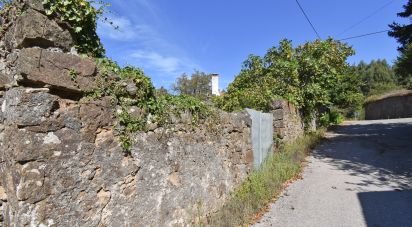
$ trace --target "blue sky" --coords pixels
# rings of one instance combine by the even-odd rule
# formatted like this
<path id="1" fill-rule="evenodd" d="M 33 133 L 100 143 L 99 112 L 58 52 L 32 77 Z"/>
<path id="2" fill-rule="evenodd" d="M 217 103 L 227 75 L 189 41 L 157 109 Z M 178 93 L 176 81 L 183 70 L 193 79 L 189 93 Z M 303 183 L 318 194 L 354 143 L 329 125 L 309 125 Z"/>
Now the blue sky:
<path id="1" fill-rule="evenodd" d="M 267 49 L 277 44 L 282 39 L 286 38 L 292 40 L 295 45 L 316 39 L 316 36 L 300 11 L 295 1 L 291 0 L 210 0 L 204 1 L 182 0 L 108 0 L 110 5 L 108 16 L 120 29 L 114 29 L 108 24 L 99 22 L 98 32 L 106 49 L 108 56 L 122 65 L 130 64 L 142 68 L 152 79 L 156 87 L 162 86 L 169 88 L 178 76 L 185 72 L 190 73 L 196 69 L 209 73 L 219 73 L 221 77 L 221 89 L 225 88 L 239 72 L 242 64 L 249 54 L 263 55 Z M 371 32 L 386 30 L 388 24 L 394 21 L 405 22 L 396 17 L 396 13 L 400 12 L 407 0 L 347 0 L 343 1 L 307 0 L 300 0 L 301 4 L 305 9 L 323 39 L 329 36 L 336 38 L 344 38 Z M 384 33 L 378 35 L 346 41 L 356 50 L 357 54 L 349 59 L 350 64 L 363 60 L 368 61 L 379 58 L 393 62 L 398 54 L 396 50 L 397 44 L 395 40 Z M 346 28 L 350 27 L 385 5 L 387 6 L 354 28 L 339 36 Z"/>

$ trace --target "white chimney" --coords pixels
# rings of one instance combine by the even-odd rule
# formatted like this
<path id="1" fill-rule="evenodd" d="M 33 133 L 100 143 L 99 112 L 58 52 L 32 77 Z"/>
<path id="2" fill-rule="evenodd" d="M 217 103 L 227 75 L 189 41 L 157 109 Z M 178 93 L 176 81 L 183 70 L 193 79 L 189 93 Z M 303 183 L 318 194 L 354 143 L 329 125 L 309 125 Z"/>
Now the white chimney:
<path id="1" fill-rule="evenodd" d="M 212 91 L 212 95 L 219 96 L 220 96 L 219 85 L 219 74 L 211 74 L 211 79 Z"/>

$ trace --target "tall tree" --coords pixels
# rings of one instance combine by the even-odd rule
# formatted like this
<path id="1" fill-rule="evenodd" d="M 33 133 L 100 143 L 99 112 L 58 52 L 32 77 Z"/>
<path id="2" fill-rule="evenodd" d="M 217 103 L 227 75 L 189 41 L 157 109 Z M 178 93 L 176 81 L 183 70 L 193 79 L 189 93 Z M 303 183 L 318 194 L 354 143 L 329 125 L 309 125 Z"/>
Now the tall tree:
<path id="1" fill-rule="evenodd" d="M 362 91 L 365 96 L 368 96 L 372 94 L 376 94 L 381 93 L 394 88 L 397 82 L 394 70 L 392 66 L 388 64 L 386 60 L 382 60 L 378 59 L 379 60 L 373 60 L 368 64 L 362 61 L 356 66 L 354 66 L 354 73 L 360 78 L 362 82 L 361 87 Z"/>
<path id="2" fill-rule="evenodd" d="M 307 43 L 298 47 L 294 48 L 291 41 L 285 40 L 281 41 L 278 47 L 274 47 L 268 50 L 265 56 L 261 57 L 252 55 L 246 60 L 240 73 L 229 86 L 227 93 L 216 101 L 217 105 L 228 111 L 239 110 L 245 108 L 252 108 L 262 110 L 270 110 L 270 103 L 277 98 L 283 98 L 294 104 L 300 108 L 306 120 L 312 119 L 315 113 L 322 109 L 334 106 L 345 108 L 352 106 L 358 105 L 363 97 L 359 89 L 359 80 L 349 72 L 350 68 L 346 61 L 354 52 L 350 47 L 340 42 L 330 39 L 321 41 L 319 40 Z"/>
<path id="3" fill-rule="evenodd" d="M 399 82 L 404 85 L 412 88 L 412 37 L 412 0 L 408 0 L 408 1 L 403 7 L 405 11 L 398 13 L 398 16 L 404 18 L 408 18 L 410 22 L 409 24 L 400 24 L 395 22 L 388 26 L 392 29 L 390 30 L 389 35 L 395 38 L 400 44 L 398 50 L 400 51 L 400 55 L 397 60 L 396 65 L 396 71 L 399 75 Z"/>
<path id="4" fill-rule="evenodd" d="M 177 78 L 176 82 L 172 86 L 172 90 L 182 95 L 188 95 L 196 97 L 202 99 L 206 99 L 206 98 L 211 96 L 211 75 L 196 70 L 190 77 L 186 74 L 184 74 Z"/>
<path id="5" fill-rule="evenodd" d="M 162 86 L 160 88 L 156 89 L 156 93 L 155 91 L 156 96 L 162 96 L 167 95 L 169 94 L 167 89 Z"/>

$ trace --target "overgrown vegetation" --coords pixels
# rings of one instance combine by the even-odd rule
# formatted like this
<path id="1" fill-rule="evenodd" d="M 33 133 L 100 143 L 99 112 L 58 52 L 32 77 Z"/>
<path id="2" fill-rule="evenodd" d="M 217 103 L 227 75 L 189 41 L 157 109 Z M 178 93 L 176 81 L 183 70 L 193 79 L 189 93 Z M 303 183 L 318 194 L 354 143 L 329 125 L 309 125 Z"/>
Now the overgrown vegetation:
<path id="1" fill-rule="evenodd" d="M 241 71 L 233 83 L 229 85 L 227 93 L 223 97 L 214 99 L 217 106 L 227 111 L 236 111 L 245 108 L 252 108 L 265 111 L 269 111 L 272 100 L 279 98 L 284 98 L 300 109 L 306 122 L 310 122 L 317 114 L 333 107 L 358 109 L 361 105 L 363 96 L 360 90 L 360 82 L 346 62 L 347 58 L 355 53 L 352 48 L 338 41 L 330 39 L 324 41 L 318 40 L 294 48 L 289 40 L 282 40 L 278 47 L 270 48 L 264 57 L 251 55 L 244 63 Z"/>
<path id="2" fill-rule="evenodd" d="M 102 44 L 96 33 L 96 22 L 103 13 L 107 5 L 103 1 L 87 0 L 43 0 L 42 3 L 48 16 L 58 21 L 60 25 L 65 27 L 70 31 L 75 42 L 76 48 L 78 52 L 87 56 L 96 58 L 98 66 L 98 73 L 96 78 L 97 88 L 91 91 L 85 92 L 83 101 L 101 99 L 105 97 L 110 97 L 115 110 L 117 122 L 116 129 L 118 133 L 122 148 L 128 154 L 133 143 L 131 135 L 136 132 L 141 131 L 153 130 L 159 127 L 165 127 L 182 119 L 183 115 L 186 119 L 186 124 L 193 127 L 198 125 L 202 121 L 214 116 L 214 111 L 207 105 L 193 97 L 184 95 L 172 96 L 163 90 L 159 92 L 156 91 L 149 77 L 147 77 L 141 69 L 131 66 L 121 67 L 115 62 L 104 57 L 105 52 Z M 24 9 L 24 2 L 0 0 L 1 12 L 8 16 L 9 7 L 14 7 L 13 10 L 19 10 Z M 78 72 L 69 69 L 69 75 L 71 80 L 76 82 L 78 77 Z"/>
<path id="3" fill-rule="evenodd" d="M 125 152 L 129 152 L 133 142 L 131 138 L 132 134 L 139 131 L 146 131 L 150 128 L 155 127 L 166 127 L 175 121 L 181 119 L 184 114 L 191 121 L 186 123 L 193 126 L 197 126 L 201 121 L 214 116 L 213 110 L 208 106 L 199 100 L 193 97 L 184 95 L 174 96 L 167 94 L 168 93 L 156 95 L 156 91 L 149 77 L 146 76 L 141 69 L 135 67 L 129 66 L 122 68 L 115 62 L 107 59 L 98 59 L 99 76 L 97 80 L 98 88 L 88 93 L 86 98 L 96 99 L 108 96 L 112 98 L 112 102 L 117 108 L 116 113 L 119 125 L 118 129 L 122 146 Z"/>
<path id="4" fill-rule="evenodd" d="M 232 195 L 228 201 L 218 212 L 211 214 L 207 219 L 207 223 L 211 226 L 238 226 L 248 224 L 255 214 L 259 212 L 275 198 L 284 188 L 287 182 L 300 174 L 302 167 L 302 162 L 307 155 L 321 140 L 323 132 L 317 132 L 308 134 L 291 143 L 280 147 L 279 151 L 272 155 L 265 161 L 260 169 L 253 172 L 248 177 Z"/>
<path id="5" fill-rule="evenodd" d="M 59 19 L 62 24 L 66 24 L 74 39 L 78 52 L 93 57 L 103 57 L 105 53 L 103 46 L 96 32 L 97 24 L 97 19 L 102 15 L 107 4 L 102 1 L 88 0 L 41 0 L 46 11 L 46 14 L 55 18 Z"/>

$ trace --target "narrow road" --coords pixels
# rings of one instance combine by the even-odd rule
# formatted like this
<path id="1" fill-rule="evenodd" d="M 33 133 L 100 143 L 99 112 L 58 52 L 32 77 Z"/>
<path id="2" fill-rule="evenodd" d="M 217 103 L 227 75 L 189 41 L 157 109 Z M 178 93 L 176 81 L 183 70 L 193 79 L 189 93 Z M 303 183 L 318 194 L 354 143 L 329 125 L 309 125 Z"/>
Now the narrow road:
<path id="1" fill-rule="evenodd" d="M 254 226 L 276 226 L 285 227 L 314 226 L 318 227 L 353 226 L 385 227 L 390 226 L 398 227 L 405 226 L 412 226 L 412 119 L 348 122 L 333 131 L 326 134 L 326 141 L 319 145 L 310 157 L 303 173 L 303 179 L 294 183 L 287 188 L 278 201 L 271 205 L 270 211 Z"/>

